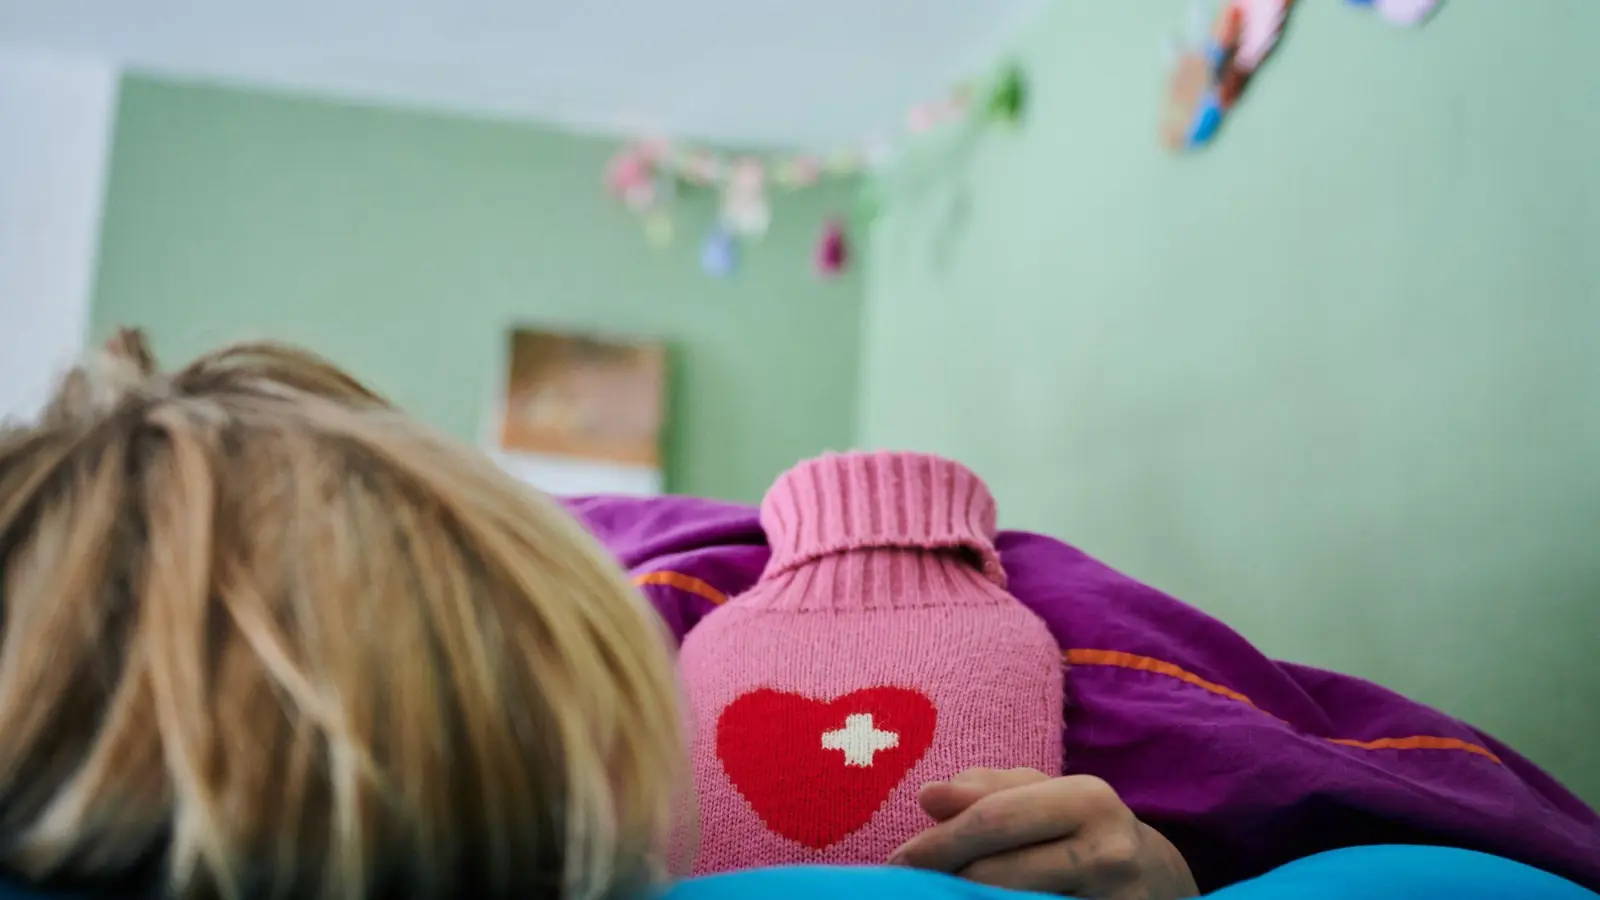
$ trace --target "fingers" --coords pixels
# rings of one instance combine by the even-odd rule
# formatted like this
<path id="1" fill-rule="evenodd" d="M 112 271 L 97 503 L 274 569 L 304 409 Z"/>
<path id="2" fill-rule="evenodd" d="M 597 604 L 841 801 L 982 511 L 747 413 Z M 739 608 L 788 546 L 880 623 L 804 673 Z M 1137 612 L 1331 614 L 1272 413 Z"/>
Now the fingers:
<path id="1" fill-rule="evenodd" d="M 1007 788 L 980 798 L 961 812 L 908 841 L 890 858 L 893 863 L 953 874 L 957 873 L 981 859 L 1072 836 L 1084 825 L 1119 809 L 1120 801 L 1105 782 L 1086 776 L 1073 776 Z"/>
<path id="2" fill-rule="evenodd" d="M 1022 892 L 1063 896 L 1090 896 L 1094 873 L 1083 858 L 1075 840 L 1065 840 L 1027 847 L 978 860 L 957 873 L 961 878 L 981 884 Z"/>
<path id="3" fill-rule="evenodd" d="M 983 768 L 974 768 L 962 772 L 947 782 L 934 782 L 923 786 L 918 796 L 919 802 L 926 813 L 937 822 L 943 822 L 963 811 L 983 797 L 1011 788 L 1048 781 L 1050 777 L 1032 769 L 999 770 Z"/>
<path id="4" fill-rule="evenodd" d="M 1063 896 L 1102 897 L 1143 897 L 1147 900 L 1182 900 L 1200 895 L 1186 861 L 1157 833 L 1142 824 L 1132 828 L 1115 828 L 1100 832 L 1087 831 L 1064 840 L 1024 848 L 978 860 L 956 874 L 967 880 L 1010 890 Z"/>

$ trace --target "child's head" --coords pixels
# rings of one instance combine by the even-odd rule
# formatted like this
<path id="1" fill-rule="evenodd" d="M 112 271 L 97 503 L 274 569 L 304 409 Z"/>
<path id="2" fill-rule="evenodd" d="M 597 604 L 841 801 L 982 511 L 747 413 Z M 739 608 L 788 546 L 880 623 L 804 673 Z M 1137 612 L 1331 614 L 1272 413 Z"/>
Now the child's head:
<path id="1" fill-rule="evenodd" d="M 138 880 L 181 898 L 595 897 L 623 891 L 651 874 L 680 765 L 675 696 L 666 641 L 624 576 L 565 513 L 506 478 L 485 459 L 416 425 L 329 363 L 290 348 L 257 344 L 218 351 L 173 374 L 160 374 L 138 334 L 123 332 L 92 365 L 73 371 L 37 424 L 0 432 L 0 867 L 37 879 L 92 885 Z"/>

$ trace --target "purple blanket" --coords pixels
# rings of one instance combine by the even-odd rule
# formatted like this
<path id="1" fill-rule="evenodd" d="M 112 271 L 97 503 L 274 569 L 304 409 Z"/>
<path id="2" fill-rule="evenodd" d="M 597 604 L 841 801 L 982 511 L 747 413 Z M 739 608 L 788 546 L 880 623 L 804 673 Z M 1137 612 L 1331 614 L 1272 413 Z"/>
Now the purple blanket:
<path id="1" fill-rule="evenodd" d="M 1008 531 L 997 541 L 1012 593 L 1049 624 L 1069 667 L 1065 738 L 1067 771 L 1097 775 L 1113 785 L 1132 809 L 1181 849 L 1204 890 L 1217 889 L 1319 851 L 1364 844 L 1440 844 L 1492 853 L 1547 870 L 1600 891 L 1600 818 L 1558 783 L 1503 744 L 1452 718 L 1360 679 L 1270 660 L 1223 624 L 1048 537 Z M 568 505 L 629 569 L 680 641 L 704 614 L 755 583 L 769 554 L 755 508 L 684 498 L 582 498 Z"/>

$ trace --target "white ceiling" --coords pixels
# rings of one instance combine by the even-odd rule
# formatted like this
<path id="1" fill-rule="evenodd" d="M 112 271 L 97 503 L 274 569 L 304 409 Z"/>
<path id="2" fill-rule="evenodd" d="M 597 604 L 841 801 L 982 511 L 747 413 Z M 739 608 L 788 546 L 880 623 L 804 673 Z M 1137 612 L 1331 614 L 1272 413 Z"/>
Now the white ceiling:
<path id="1" fill-rule="evenodd" d="M 107 59 L 134 70 L 547 122 L 587 131 L 660 135 L 745 145 L 825 148 L 895 122 L 908 106 L 994 61 L 1029 18 L 1051 0 L 0 0 L 0 42 L 35 50 Z"/>

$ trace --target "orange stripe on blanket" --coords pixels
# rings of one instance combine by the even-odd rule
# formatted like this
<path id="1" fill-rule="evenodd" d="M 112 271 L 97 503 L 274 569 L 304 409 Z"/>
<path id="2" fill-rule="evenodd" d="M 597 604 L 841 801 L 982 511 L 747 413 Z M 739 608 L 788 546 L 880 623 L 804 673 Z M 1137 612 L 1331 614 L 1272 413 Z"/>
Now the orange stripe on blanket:
<path id="1" fill-rule="evenodd" d="M 634 577 L 634 584 L 640 587 L 652 585 L 666 586 L 693 594 L 719 606 L 727 602 L 727 596 L 715 587 L 700 579 L 680 573 L 668 571 L 658 571 Z"/>
<path id="2" fill-rule="evenodd" d="M 1413 736 L 1402 738 L 1386 738 L 1369 741 L 1361 741 L 1350 739 L 1329 739 L 1332 743 L 1369 750 L 1442 750 L 1466 752 L 1482 756 L 1498 764 L 1503 764 L 1503 760 L 1487 748 L 1458 739 L 1432 736 Z"/>
<path id="3" fill-rule="evenodd" d="M 1119 651 L 1084 649 L 1070 649 L 1064 654 L 1069 665 L 1107 666 L 1145 671 L 1176 679 L 1220 696 L 1255 707 L 1255 703 L 1246 695 L 1209 681 L 1174 664 L 1152 658 Z"/>
<path id="4" fill-rule="evenodd" d="M 1174 664 L 1161 660 L 1120 651 L 1074 648 L 1065 652 L 1064 657 L 1069 665 L 1103 666 L 1149 672 L 1171 678 L 1228 699 L 1246 704 L 1279 721 L 1285 721 L 1264 711 L 1246 695 L 1205 679 Z M 1337 738 L 1322 738 L 1331 743 L 1364 750 L 1393 750 L 1398 751 L 1421 750 L 1452 751 L 1472 753 L 1503 765 L 1503 760 L 1487 748 L 1454 738 L 1431 736 L 1412 736 L 1401 738 L 1384 738 L 1368 741 Z"/>

